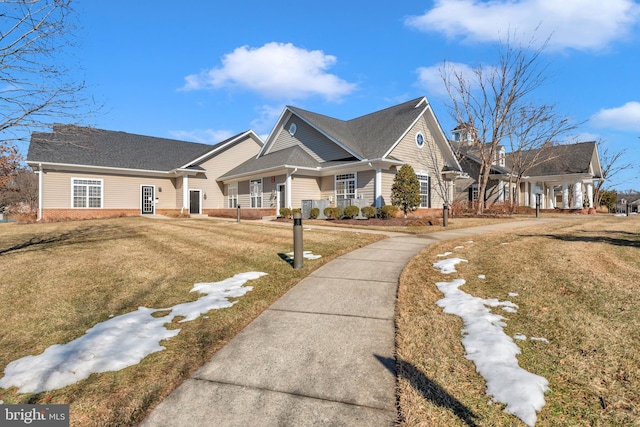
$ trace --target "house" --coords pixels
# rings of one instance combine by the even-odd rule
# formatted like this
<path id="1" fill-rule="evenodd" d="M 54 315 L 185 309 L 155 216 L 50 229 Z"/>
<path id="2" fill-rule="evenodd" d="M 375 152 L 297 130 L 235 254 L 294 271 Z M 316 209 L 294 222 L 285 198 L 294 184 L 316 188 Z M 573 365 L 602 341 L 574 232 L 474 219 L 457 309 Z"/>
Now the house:
<path id="1" fill-rule="evenodd" d="M 539 202 L 542 209 L 580 209 L 594 207 L 594 185 L 603 178 L 596 142 L 582 142 L 573 144 L 559 145 L 548 144 L 535 150 L 524 150 L 518 153 L 507 153 L 503 146 L 499 147 L 492 165 L 484 202 L 488 205 L 516 200 L 518 205 L 533 207 Z M 472 177 L 478 177 L 480 160 L 476 152 L 477 148 L 473 148 L 472 140 L 464 127 L 458 126 L 452 132 L 452 143 L 461 157 L 460 164 L 470 178 L 456 181 L 455 199 L 459 201 L 475 202 L 478 198 L 478 182 Z"/>
<path id="2" fill-rule="evenodd" d="M 277 216 L 280 208 L 301 208 L 307 216 L 312 207 L 358 205 L 380 207 L 391 202 L 391 188 L 397 171 L 404 163 L 412 166 L 420 180 L 421 200 L 420 213 L 441 212 L 443 204 L 452 201 L 455 180 L 464 174 L 442 129 L 426 97 L 420 97 L 407 102 L 346 121 L 290 106 L 286 107 L 265 143 L 251 130 L 213 146 L 69 125 L 55 125 L 51 133 L 36 132 L 32 135 L 27 162 L 39 175 L 40 206 L 39 219 L 48 220 L 179 212 L 229 216 L 240 206 L 245 217 Z"/>
<path id="3" fill-rule="evenodd" d="M 225 190 L 216 179 L 251 157 L 256 157 L 263 145 L 263 140 L 252 131 L 247 131 L 214 145 L 201 144 L 70 125 L 54 125 L 51 133 L 37 132 L 32 134 L 26 162 L 38 174 L 39 190 L 39 204 L 38 219 L 47 220 L 88 218 L 186 212 L 194 214 L 206 214 L 227 205 Z"/>
<path id="4" fill-rule="evenodd" d="M 442 130 L 426 97 L 422 97 L 350 120 L 341 120 L 290 106 L 285 107 L 275 126 L 257 155 L 220 176 L 217 180 L 223 185 L 229 208 L 239 206 L 251 209 L 269 208 L 276 212 L 281 208 L 301 208 L 305 217 L 312 207 L 338 206 L 343 208 L 348 205 L 380 207 L 391 202 L 391 189 L 396 172 L 405 163 L 412 166 L 421 184 L 421 210 L 424 214 L 430 210 L 442 212 L 443 203 L 450 201 L 453 196 L 453 181 L 461 175 L 462 171 L 446 136 Z"/>

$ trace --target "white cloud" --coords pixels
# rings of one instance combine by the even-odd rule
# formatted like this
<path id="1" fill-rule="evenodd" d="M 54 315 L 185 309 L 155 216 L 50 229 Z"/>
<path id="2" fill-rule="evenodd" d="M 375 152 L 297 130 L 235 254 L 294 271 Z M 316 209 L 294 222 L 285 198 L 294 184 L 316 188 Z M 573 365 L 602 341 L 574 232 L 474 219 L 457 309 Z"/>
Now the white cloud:
<path id="1" fill-rule="evenodd" d="M 284 109 L 284 105 L 278 106 L 262 105 L 261 107 L 257 108 L 257 110 L 259 117 L 251 121 L 251 126 L 255 131 L 260 133 L 269 132 L 277 120 Z M 266 140 L 266 137 L 262 139 Z"/>
<path id="2" fill-rule="evenodd" d="M 640 102 L 631 101 L 620 107 L 606 109 L 602 109 L 597 113 L 590 117 L 590 121 L 595 127 L 608 128 L 629 131 L 640 131 Z"/>
<path id="3" fill-rule="evenodd" d="M 476 79 L 473 77 L 476 75 L 472 67 L 466 64 L 451 62 L 447 62 L 442 64 L 425 67 L 421 67 L 417 69 L 418 77 L 417 85 L 427 90 L 430 95 L 447 95 L 446 88 L 442 76 L 443 71 L 452 78 L 454 73 L 462 76 L 465 80 L 470 82 Z"/>
<path id="4" fill-rule="evenodd" d="M 237 134 L 228 130 L 198 129 L 193 130 L 181 130 L 169 131 L 171 136 L 176 139 L 186 141 L 190 141 L 207 144 L 215 144 L 225 140 Z"/>
<path id="5" fill-rule="evenodd" d="M 632 0 L 508 0 L 497 0 L 488 2 L 477 0 L 436 0 L 435 6 L 422 15 L 409 17 L 404 23 L 421 31 L 434 31 L 442 33 L 451 38 L 461 38 L 469 42 L 486 42 L 503 41 L 515 33 L 527 41 L 534 36 L 541 42 L 552 34 L 548 49 L 559 50 L 569 48 L 580 50 L 597 50 L 605 48 L 614 41 L 626 37 L 640 17 L 640 6 Z"/>
<path id="6" fill-rule="evenodd" d="M 295 46 L 290 43 L 285 44 L 273 42 L 258 48 L 243 46 L 224 56 L 222 60 L 222 66 L 185 77 L 186 82 L 183 90 L 217 89 L 231 87 L 238 87 L 259 93 L 267 97 L 277 99 L 297 99 L 318 95 L 330 100 L 336 100 L 356 90 L 356 84 L 350 83 L 332 74 L 327 73 L 327 69 L 336 64 L 337 58 L 318 50 L 309 51 Z"/>

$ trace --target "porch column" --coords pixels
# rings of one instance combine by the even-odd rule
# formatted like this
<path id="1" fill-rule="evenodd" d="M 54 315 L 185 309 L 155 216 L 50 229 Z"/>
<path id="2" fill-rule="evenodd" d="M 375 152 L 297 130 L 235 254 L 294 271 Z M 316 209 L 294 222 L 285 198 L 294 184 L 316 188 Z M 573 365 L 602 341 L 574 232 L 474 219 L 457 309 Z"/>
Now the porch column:
<path id="1" fill-rule="evenodd" d="M 529 206 L 529 183 L 525 181 L 524 183 L 523 196 L 523 203 L 520 205 L 523 206 Z"/>
<path id="2" fill-rule="evenodd" d="M 551 209 L 555 209 L 555 202 L 556 204 L 555 198 L 554 187 L 553 185 L 549 185 L 547 189 L 548 193 L 548 208 Z"/>
<path id="3" fill-rule="evenodd" d="M 592 182 L 588 182 L 586 185 L 587 195 L 587 199 L 589 204 L 588 207 L 591 208 L 596 207 L 594 206 L 593 193 L 593 184 Z"/>
<path id="4" fill-rule="evenodd" d="M 583 200 L 582 183 L 579 181 L 574 183 L 574 209 L 582 209 L 583 207 Z"/>
<path id="5" fill-rule="evenodd" d="M 376 169 L 375 182 L 374 194 L 375 202 L 375 207 L 378 208 L 382 207 L 382 171 L 381 167 Z"/>
<path id="6" fill-rule="evenodd" d="M 292 187 L 292 180 L 291 173 L 287 173 L 286 177 L 285 188 L 285 206 L 290 209 L 291 209 L 292 203 L 291 199 Z"/>
<path id="7" fill-rule="evenodd" d="M 569 191 L 568 184 L 565 180 L 563 183 L 562 192 L 562 208 L 564 209 L 568 209 L 569 207 Z"/>
<path id="8" fill-rule="evenodd" d="M 500 202 L 504 202 L 505 200 L 505 196 L 504 192 L 505 192 L 504 188 L 504 184 L 503 180 L 500 179 L 498 182 L 498 201 Z"/>
<path id="9" fill-rule="evenodd" d="M 534 183 L 528 183 L 529 187 L 529 196 L 528 194 L 529 200 L 529 207 L 535 208 L 536 200 L 536 198 L 533 191 L 534 187 Z"/>
<path id="10" fill-rule="evenodd" d="M 183 199 L 182 208 L 181 212 L 184 212 L 186 208 L 188 214 L 189 208 L 189 204 L 188 206 L 189 198 L 189 194 L 188 181 L 189 183 L 188 175 L 184 174 L 183 177 Z"/>

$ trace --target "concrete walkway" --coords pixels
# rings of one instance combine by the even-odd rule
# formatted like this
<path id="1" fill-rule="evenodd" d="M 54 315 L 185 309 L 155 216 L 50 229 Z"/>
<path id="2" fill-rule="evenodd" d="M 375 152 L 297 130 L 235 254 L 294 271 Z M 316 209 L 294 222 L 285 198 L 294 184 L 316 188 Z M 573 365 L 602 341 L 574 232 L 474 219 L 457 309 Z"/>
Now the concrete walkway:
<path id="1" fill-rule="evenodd" d="M 445 230 L 425 235 L 399 235 L 395 233 L 390 237 L 344 255 L 326 264 L 309 275 L 264 312 L 235 337 L 204 366 L 180 386 L 148 416 L 141 426 L 147 427 L 252 426 L 392 426 L 396 419 L 394 348 L 394 319 L 396 295 L 400 274 L 408 262 L 428 245 L 439 241 L 542 224 L 554 219 L 536 219 L 457 230 Z"/>

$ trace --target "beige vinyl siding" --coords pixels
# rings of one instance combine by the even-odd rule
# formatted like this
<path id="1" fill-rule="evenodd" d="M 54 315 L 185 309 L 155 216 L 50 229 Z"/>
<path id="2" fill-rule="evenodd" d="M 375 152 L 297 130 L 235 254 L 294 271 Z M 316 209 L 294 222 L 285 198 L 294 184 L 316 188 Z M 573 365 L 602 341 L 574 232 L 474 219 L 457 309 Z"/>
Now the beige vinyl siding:
<path id="1" fill-rule="evenodd" d="M 335 176 L 327 176 L 320 178 L 320 185 L 321 199 L 329 199 L 334 200 L 335 192 Z"/>
<path id="2" fill-rule="evenodd" d="M 190 176 L 188 180 L 188 189 L 201 190 L 206 195 L 206 199 L 202 198 L 202 209 L 214 209 L 227 207 L 227 199 L 225 193 L 224 185 L 215 180 L 237 166 L 258 154 L 260 147 L 253 138 L 248 138 L 243 141 L 236 144 L 218 153 L 197 165 L 206 170 L 206 173 L 200 173 L 195 176 Z M 247 207 L 250 204 L 242 204 Z"/>
<path id="3" fill-rule="evenodd" d="M 298 145 L 316 160 L 322 162 L 343 159 L 353 157 L 348 152 L 340 147 L 332 141 L 298 118 L 294 116 L 287 121 L 287 122 L 270 149 L 270 153 Z M 288 130 L 292 121 L 298 126 L 295 135 L 291 136 Z"/>
<path id="4" fill-rule="evenodd" d="M 277 185 L 284 183 L 286 179 L 286 175 L 281 175 L 277 176 L 271 176 L 263 178 L 263 208 L 277 208 Z"/>
<path id="5" fill-rule="evenodd" d="M 405 162 L 413 167 L 416 174 L 426 175 L 431 178 L 431 206 L 440 206 L 443 202 L 442 192 L 439 187 L 444 187 L 442 180 L 441 172 L 448 163 L 443 156 L 440 148 L 434 138 L 434 133 L 424 117 L 421 117 L 393 150 L 389 155 Z M 422 148 L 418 147 L 416 143 L 416 136 L 419 131 L 424 136 L 424 144 Z"/>
<path id="6" fill-rule="evenodd" d="M 167 178 L 149 178 L 127 175 L 117 175 L 55 171 L 45 171 L 43 178 L 43 209 L 62 208 L 72 208 L 71 195 L 72 194 L 72 178 L 102 179 L 103 209 L 140 209 L 141 201 L 141 185 L 147 185 L 155 186 L 155 194 L 157 202 L 156 209 L 175 209 L 176 192 L 175 179 Z"/>
<path id="7" fill-rule="evenodd" d="M 375 205 L 375 177 L 376 173 L 375 170 L 368 170 L 366 171 L 362 171 L 357 173 L 356 183 L 357 185 L 357 197 L 365 200 L 367 204 L 371 205 Z"/>
<path id="8" fill-rule="evenodd" d="M 248 180 L 246 181 L 242 181 L 238 182 L 238 205 L 244 208 L 250 208 L 251 204 L 250 203 L 250 184 Z"/>
<path id="9" fill-rule="evenodd" d="M 381 205 L 391 205 L 391 189 L 397 170 L 393 169 L 389 171 L 385 170 L 382 171 L 382 200 Z"/>
<path id="10" fill-rule="evenodd" d="M 320 178 L 300 176 L 294 175 L 292 178 L 292 194 L 291 198 L 292 208 L 302 208 L 302 200 L 318 200 L 323 198 L 320 189 Z"/>

